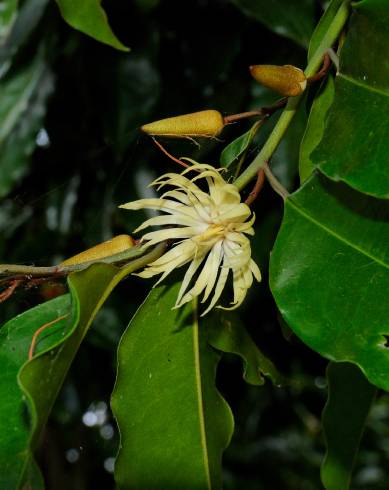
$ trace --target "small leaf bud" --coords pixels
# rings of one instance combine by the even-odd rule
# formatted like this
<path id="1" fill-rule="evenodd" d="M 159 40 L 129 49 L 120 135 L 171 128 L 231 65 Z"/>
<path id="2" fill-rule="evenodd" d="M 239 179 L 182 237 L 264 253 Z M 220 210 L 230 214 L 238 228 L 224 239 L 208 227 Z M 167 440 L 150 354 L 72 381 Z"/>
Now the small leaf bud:
<path id="1" fill-rule="evenodd" d="M 152 136 L 181 137 L 210 137 L 210 138 L 218 136 L 224 127 L 224 122 L 222 114 L 215 110 L 206 110 L 197 112 L 159 120 L 142 126 L 140 130 Z"/>
<path id="2" fill-rule="evenodd" d="M 131 236 L 122 234 L 124 235 L 119 235 L 109 240 L 99 244 L 84 251 L 63 261 L 59 266 L 66 266 L 75 265 L 86 262 L 98 260 L 123 252 L 133 247 L 135 243 Z"/>
<path id="3" fill-rule="evenodd" d="M 297 96 L 303 93 L 307 84 L 307 78 L 302 70 L 292 65 L 286 65 L 282 66 L 274 65 L 252 65 L 250 69 L 251 74 L 256 81 L 265 86 L 287 97 L 293 96 Z"/>

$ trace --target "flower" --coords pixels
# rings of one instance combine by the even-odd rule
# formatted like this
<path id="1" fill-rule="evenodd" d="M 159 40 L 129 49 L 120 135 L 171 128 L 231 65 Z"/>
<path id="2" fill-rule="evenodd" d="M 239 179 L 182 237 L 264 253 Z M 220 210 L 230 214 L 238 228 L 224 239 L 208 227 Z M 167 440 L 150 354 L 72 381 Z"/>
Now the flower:
<path id="1" fill-rule="evenodd" d="M 192 165 L 180 174 L 168 173 L 163 175 L 150 184 L 160 189 L 166 186 L 173 187 L 159 198 L 139 200 L 125 204 L 119 207 L 131 210 L 152 209 L 166 213 L 147 220 L 135 232 L 139 231 L 151 226 L 167 226 L 167 227 L 146 233 L 142 239 L 147 247 L 166 240 L 180 240 L 169 250 L 137 275 L 146 278 L 162 274 L 156 285 L 175 269 L 189 263 L 174 308 L 178 308 L 203 293 L 202 303 L 206 302 L 214 289 L 212 299 L 202 316 L 211 310 L 217 303 L 225 286 L 230 270 L 233 277 L 233 300 L 230 307 L 220 307 L 226 309 L 235 309 L 242 303 L 254 277 L 258 281 L 262 280 L 258 266 L 251 258 L 250 241 L 246 235 L 254 235 L 253 225 L 255 216 L 247 205 L 242 203 L 238 189 L 232 184 L 227 183 L 221 175 L 220 171 L 209 165 L 201 164 L 191 161 Z M 205 192 L 196 184 L 200 181 L 206 181 L 209 193 Z M 195 172 L 195 176 L 189 180 L 186 174 Z"/>

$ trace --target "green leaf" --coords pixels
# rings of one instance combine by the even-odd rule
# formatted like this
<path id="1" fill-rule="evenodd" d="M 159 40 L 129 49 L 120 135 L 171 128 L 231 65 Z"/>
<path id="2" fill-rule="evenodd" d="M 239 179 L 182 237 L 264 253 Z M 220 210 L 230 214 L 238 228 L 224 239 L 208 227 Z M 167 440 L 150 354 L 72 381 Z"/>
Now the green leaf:
<path id="1" fill-rule="evenodd" d="M 72 27 L 86 34 L 99 41 L 122 51 L 129 51 L 129 49 L 119 41 L 113 32 L 110 26 L 105 12 L 101 6 L 101 0 L 56 0 L 61 12 L 62 18 Z"/>
<path id="2" fill-rule="evenodd" d="M 43 51 L 39 50 L 37 54 L 30 63 L 25 65 L 16 72 L 9 72 L 5 78 L 0 81 L 0 197 L 5 196 L 27 171 L 30 158 L 36 146 L 36 135 L 41 127 L 46 110 L 47 100 L 53 90 L 53 78 L 43 59 Z"/>
<path id="3" fill-rule="evenodd" d="M 389 12 L 387 0 L 365 0 L 354 4 L 355 11 L 352 16 L 346 40 L 341 52 L 340 74 L 336 77 L 334 104 L 331 108 L 325 132 L 322 141 L 312 155 L 313 160 L 327 176 L 337 181 L 344 181 L 356 189 L 380 198 L 389 198 L 389 66 L 389 32 L 387 27 L 389 22 Z"/>
<path id="4" fill-rule="evenodd" d="M 306 128 L 300 147 L 299 170 L 300 180 L 302 184 L 312 173 L 315 168 L 315 166 L 310 156 L 312 152 L 320 142 L 324 133 L 326 116 L 329 109 L 333 101 L 334 95 L 334 83 L 333 79 L 330 75 L 322 85 L 312 104 Z"/>
<path id="5" fill-rule="evenodd" d="M 13 24 L 12 28 L 2 45 L 0 42 L 0 56 L 1 74 L 0 78 L 12 67 L 11 59 L 29 39 L 32 33 L 36 28 L 40 21 L 46 6 L 49 0 L 26 0 L 19 6 L 17 15 Z"/>
<path id="6" fill-rule="evenodd" d="M 0 419 L 0 469 L 0 487 L 4 490 L 15 490 L 22 478 L 25 466 L 29 467 L 29 462 L 31 457 L 29 449 L 30 425 L 28 421 L 28 415 L 25 404 L 25 398 L 18 383 L 18 372 L 27 360 L 28 352 L 34 332 L 43 324 L 69 312 L 70 308 L 70 295 L 65 295 L 31 309 L 9 321 L 0 329 L 0 364 L 2 368 L 2 375 L 0 379 L 1 414 Z M 66 331 L 70 322 L 64 320 L 54 326 L 49 332 L 56 337 Z M 42 335 L 42 342 L 46 341 L 47 346 L 47 338 Z M 43 346 L 40 341 L 39 347 Z"/>
<path id="7" fill-rule="evenodd" d="M 321 43 L 332 22 L 344 0 L 331 0 L 327 8 L 316 26 L 309 43 L 308 56 L 308 62 L 320 46 Z"/>
<path id="8" fill-rule="evenodd" d="M 348 490 L 350 486 L 351 475 L 368 414 L 375 397 L 377 390 L 366 379 L 358 367 L 352 364 L 344 363 L 330 363 L 327 369 L 328 391 L 328 400 L 323 413 L 323 428 L 327 451 L 321 467 L 321 479 L 326 490 Z"/>
<path id="9" fill-rule="evenodd" d="M 4 370 L 0 383 L 0 395 L 3 401 L 1 408 L 3 414 L 0 418 L 0 467 L 5 470 L 0 473 L 0 489 L 5 490 L 14 490 L 19 482 L 28 478 L 25 472 L 30 472 L 31 478 L 38 479 L 33 467 L 32 453 L 36 448 L 40 435 L 69 368 L 88 329 L 97 313 L 106 299 L 121 279 L 133 271 L 158 257 L 160 251 L 156 248 L 150 253 L 127 264 L 121 268 L 106 264 L 95 264 L 85 270 L 71 274 L 68 278 L 71 296 L 65 295 L 31 309 L 9 321 L 0 331 L 0 364 Z M 28 362 L 27 357 L 33 335 L 39 327 L 69 313 L 69 316 L 46 329 L 40 335 L 34 358 Z M 27 399 L 28 415 L 25 405 Z"/>
<path id="10" fill-rule="evenodd" d="M 280 386 L 285 384 L 285 379 L 277 370 L 272 362 L 261 352 L 252 339 L 245 328 L 238 315 L 231 312 L 215 312 L 212 314 L 214 318 L 209 326 L 208 333 L 208 342 L 215 348 L 226 353 L 232 353 L 240 356 L 244 364 L 243 376 L 246 382 L 253 385 L 263 385 L 265 381 L 263 377 L 269 377 L 275 385 Z"/>
<path id="11" fill-rule="evenodd" d="M 389 389 L 389 350 L 386 346 L 386 336 L 389 332 L 389 304 L 387 300 L 389 281 L 389 203 L 358 193 L 345 185 L 331 181 L 323 176 L 314 175 L 303 187 L 286 200 L 284 219 L 272 253 L 270 267 L 270 285 L 277 304 L 284 318 L 296 334 L 310 347 L 331 360 L 354 362 L 360 366 L 370 382 L 384 389 Z"/>
<path id="12" fill-rule="evenodd" d="M 115 476 L 118 489 L 156 490 L 161 488 L 178 489 L 221 489 L 221 457 L 223 449 L 227 447 L 233 430 L 233 421 L 230 409 L 215 387 L 215 374 L 220 355 L 207 343 L 206 332 L 212 319 L 205 317 L 200 324 L 195 307 L 190 304 L 178 310 L 172 310 L 181 284 L 158 286 L 153 289 L 130 323 L 122 338 L 118 353 L 118 371 L 115 389 L 112 396 L 112 408 L 118 423 L 121 436 L 121 445 L 115 467 Z"/>
<path id="13" fill-rule="evenodd" d="M 253 139 L 260 124 L 260 122 L 256 122 L 248 131 L 237 138 L 227 145 L 223 150 L 220 156 L 220 162 L 221 166 L 227 168 L 233 163 L 247 150 L 251 143 Z"/>
<path id="14" fill-rule="evenodd" d="M 119 57 L 111 64 L 111 68 L 109 72 L 102 66 L 100 77 L 105 83 L 113 85 L 111 90 L 103 94 L 100 99 L 104 105 L 101 111 L 105 133 L 109 141 L 114 143 L 120 154 L 131 144 L 132 138 L 139 138 L 137 128 L 145 122 L 151 115 L 160 94 L 160 83 L 159 74 L 154 63 L 150 60 L 150 56 L 133 52 L 131 56 Z"/>
<path id="15" fill-rule="evenodd" d="M 18 0 L 3 0 L 0 10 L 0 48 L 4 44 L 10 32 L 17 17 L 18 4 Z"/>
<path id="16" fill-rule="evenodd" d="M 264 24 L 270 29 L 280 35 L 291 39 L 304 47 L 307 47 L 314 27 L 314 10 L 315 4 L 314 0 L 299 0 L 297 3 L 289 0 L 274 0 L 270 2 L 267 0 L 232 0 L 234 4 L 248 16 L 253 18 Z"/>

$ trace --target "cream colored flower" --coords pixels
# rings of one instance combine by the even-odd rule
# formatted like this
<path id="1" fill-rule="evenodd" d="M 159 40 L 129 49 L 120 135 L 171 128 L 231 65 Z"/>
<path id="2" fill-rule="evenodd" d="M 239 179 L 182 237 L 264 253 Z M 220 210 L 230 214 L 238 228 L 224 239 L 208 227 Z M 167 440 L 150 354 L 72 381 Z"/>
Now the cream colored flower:
<path id="1" fill-rule="evenodd" d="M 175 269 L 189 263 L 176 301 L 175 309 L 203 293 L 202 304 L 214 293 L 204 315 L 217 304 L 231 270 L 233 278 L 233 300 L 229 309 L 237 308 L 243 301 L 247 291 L 253 281 L 253 275 L 258 282 L 262 278 L 258 267 L 251 257 L 250 242 L 246 235 L 254 235 L 253 224 L 255 219 L 247 205 L 242 203 L 238 189 L 224 180 L 218 170 L 211 166 L 192 162 L 194 164 L 180 174 L 168 173 L 158 178 L 151 184 L 159 189 L 168 186 L 173 187 L 159 198 L 151 199 L 143 199 L 125 204 L 119 207 L 134 210 L 147 208 L 160 211 L 166 214 L 148 219 L 135 231 L 139 231 L 151 226 L 169 226 L 145 234 L 142 239 L 146 242 L 145 246 L 149 247 L 165 240 L 178 240 L 172 248 L 142 271 L 139 276 L 146 278 L 162 274 L 157 284 Z M 206 180 L 209 192 L 202 191 L 196 182 Z M 186 176 L 190 172 L 196 174 L 190 179 Z"/>

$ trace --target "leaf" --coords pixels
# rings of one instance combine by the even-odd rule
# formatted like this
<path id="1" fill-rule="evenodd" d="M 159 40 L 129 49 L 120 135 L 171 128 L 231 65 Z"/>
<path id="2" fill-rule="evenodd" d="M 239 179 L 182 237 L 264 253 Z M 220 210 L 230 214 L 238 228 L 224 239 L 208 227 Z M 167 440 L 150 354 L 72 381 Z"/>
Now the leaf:
<path id="1" fill-rule="evenodd" d="M 334 95 L 334 82 L 332 77 L 330 75 L 322 85 L 312 104 L 306 128 L 300 147 L 299 170 L 300 180 L 302 184 L 312 173 L 315 168 L 315 166 L 310 157 L 311 153 L 320 142 L 324 132 L 326 116 L 329 109 L 333 101 Z"/>
<path id="2" fill-rule="evenodd" d="M 36 28 L 40 21 L 46 6 L 49 0 L 26 0 L 19 6 L 17 15 L 13 24 L 12 29 L 9 33 L 3 44 L 0 43 L 0 57 L 1 73 L 0 78 L 12 67 L 11 59 L 28 40 L 31 34 Z"/>
<path id="3" fill-rule="evenodd" d="M 34 59 L 16 72 L 9 72 L 5 78 L 0 83 L 0 197 L 5 196 L 27 171 L 30 157 L 36 146 L 36 136 L 41 126 L 46 110 L 47 100 L 53 89 L 53 78 L 43 59 L 43 51 L 39 50 Z"/>
<path id="4" fill-rule="evenodd" d="M 260 125 L 260 122 L 256 122 L 248 131 L 237 138 L 227 145 L 223 150 L 220 156 L 220 163 L 222 167 L 228 167 L 238 159 L 247 149 L 250 145 L 254 137 L 256 132 Z"/>
<path id="5" fill-rule="evenodd" d="M 28 465 L 30 457 L 28 446 L 30 431 L 24 397 L 17 380 L 19 370 L 27 360 L 28 351 L 34 332 L 42 325 L 51 320 L 69 312 L 70 306 L 70 295 L 65 295 L 31 309 L 9 321 L 0 330 L 0 364 L 2 368 L 2 375 L 0 379 L 1 414 L 0 419 L 0 469 L 0 487 L 4 490 L 15 490 L 23 475 L 24 467 Z M 50 333 L 55 335 L 58 341 L 58 333 L 64 332 L 64 326 L 69 324 L 69 321 L 63 321 L 54 326 Z"/>
<path id="6" fill-rule="evenodd" d="M 9 321 L 0 331 L 0 363 L 5 371 L 0 381 L 0 395 L 3 401 L 1 408 L 3 415 L 0 419 L 0 466 L 4 472 L 0 472 L 0 489 L 5 490 L 14 490 L 22 479 L 26 480 L 25 471 L 31 471 L 31 477 L 38 478 L 33 468 L 32 453 L 36 448 L 39 437 L 70 366 L 87 331 L 98 311 L 113 289 L 123 277 L 157 257 L 159 252 L 156 248 L 151 253 L 130 262 L 120 269 L 112 265 L 104 264 L 95 264 L 83 271 L 71 274 L 68 278 L 71 296 L 65 295 L 31 309 Z M 27 357 L 33 334 L 41 326 L 65 314 L 70 315 L 41 333 L 34 358 L 28 362 Z M 28 405 L 28 415 L 25 409 L 25 399 Z"/>
<path id="7" fill-rule="evenodd" d="M 360 367 L 370 382 L 384 389 L 389 389 L 389 350 L 386 346 L 386 336 L 389 332 L 389 305 L 386 297 L 389 283 L 389 203 L 360 194 L 343 184 L 333 182 L 322 176 L 314 175 L 303 187 L 286 200 L 284 219 L 272 253 L 270 267 L 270 285 L 277 304 L 288 325 L 306 344 L 330 360 L 353 362 Z"/>
<path id="8" fill-rule="evenodd" d="M 330 363 L 327 368 L 328 390 L 328 400 L 323 412 L 323 428 L 327 451 L 321 467 L 321 479 L 326 490 L 348 490 L 350 486 L 351 475 L 368 414 L 375 397 L 377 390 L 366 379 L 356 365 L 345 363 Z"/>
<path id="9" fill-rule="evenodd" d="M 102 65 L 100 77 L 105 83 L 113 85 L 112 89 L 103 94 L 99 98 L 103 106 L 101 112 L 106 135 L 110 142 L 114 143 L 119 153 L 122 153 L 131 142 L 131 138 L 140 138 L 137 128 L 149 118 L 160 94 L 160 80 L 158 71 L 148 56 L 133 53 L 130 57 L 119 57 L 111 63 L 111 68 L 109 72 Z"/>
<path id="10" fill-rule="evenodd" d="M 237 315 L 232 312 L 227 313 L 225 312 L 219 313 L 214 311 L 213 316 L 214 318 L 208 329 L 208 342 L 215 348 L 223 352 L 236 354 L 242 358 L 244 365 L 243 377 L 247 383 L 254 385 L 263 385 L 265 381 L 263 377 L 269 377 L 275 385 L 280 386 L 285 384 L 285 379 L 277 370 L 272 362 L 261 352 L 252 339 Z"/>
<path id="11" fill-rule="evenodd" d="M 105 12 L 101 6 L 101 0 L 82 0 L 81 2 L 76 0 L 56 0 L 63 18 L 70 26 L 86 34 L 99 41 L 122 51 L 129 51 L 129 49 L 119 41 L 111 29 Z"/>
<path id="12" fill-rule="evenodd" d="M 389 8 L 386 0 L 366 0 L 354 4 L 354 9 L 345 43 L 341 52 L 340 72 L 336 78 L 334 103 L 331 109 L 322 141 L 312 155 L 312 159 L 327 176 L 337 181 L 343 181 L 360 191 L 381 198 L 389 198 L 389 119 L 387 115 L 389 111 L 389 65 L 385 61 L 389 56 L 389 32 L 387 28 L 389 20 Z"/>
<path id="13" fill-rule="evenodd" d="M 117 419 L 121 436 L 121 444 L 115 467 L 115 476 L 118 489 L 156 490 L 161 488 L 178 489 L 221 489 L 221 457 L 223 449 L 227 447 L 233 428 L 233 421 L 230 409 L 215 387 L 215 374 L 220 355 L 207 344 L 206 335 L 209 319 L 199 321 L 193 305 L 189 304 L 179 310 L 172 310 L 180 285 L 180 284 L 160 286 L 153 289 L 130 323 L 122 338 L 118 353 L 118 373 L 111 404 L 114 414 Z"/>
<path id="14" fill-rule="evenodd" d="M 266 0 L 232 0 L 234 4 L 248 16 L 257 20 L 273 31 L 282 36 L 287 37 L 293 40 L 304 47 L 307 47 L 314 27 L 314 10 L 315 2 L 312 0 L 300 0 L 297 7 L 295 3 L 288 0 L 274 0 L 270 2 Z"/>
<path id="15" fill-rule="evenodd" d="M 1 6 L 0 11 L 0 46 L 2 46 L 6 40 L 10 32 L 15 21 L 17 16 L 18 4 L 18 0 L 4 0 Z"/>
<path id="16" fill-rule="evenodd" d="M 320 46 L 321 43 L 332 22 L 344 0 L 331 0 L 329 4 L 321 18 L 316 26 L 309 43 L 308 56 L 308 62 Z"/>

